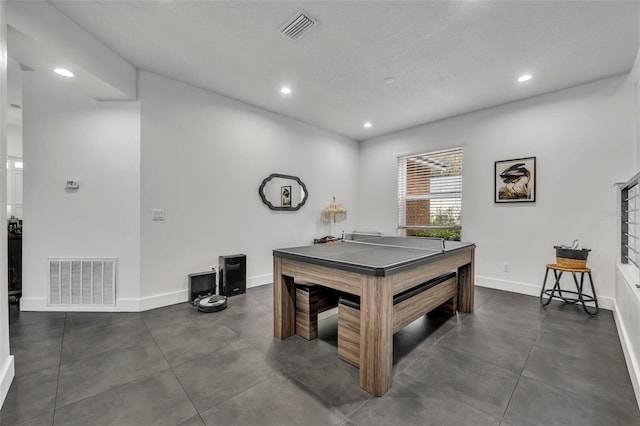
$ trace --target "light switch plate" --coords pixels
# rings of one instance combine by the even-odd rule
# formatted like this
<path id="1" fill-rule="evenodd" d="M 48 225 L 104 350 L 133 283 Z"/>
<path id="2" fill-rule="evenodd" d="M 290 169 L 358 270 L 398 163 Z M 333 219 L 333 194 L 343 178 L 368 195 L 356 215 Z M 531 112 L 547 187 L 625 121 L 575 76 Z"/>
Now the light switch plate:
<path id="1" fill-rule="evenodd" d="M 165 219 L 165 210 L 163 209 L 152 209 L 152 220 L 155 221 L 164 221 Z"/>
<path id="2" fill-rule="evenodd" d="M 65 183 L 65 188 L 75 190 L 79 188 L 79 182 L 75 180 L 67 180 Z"/>

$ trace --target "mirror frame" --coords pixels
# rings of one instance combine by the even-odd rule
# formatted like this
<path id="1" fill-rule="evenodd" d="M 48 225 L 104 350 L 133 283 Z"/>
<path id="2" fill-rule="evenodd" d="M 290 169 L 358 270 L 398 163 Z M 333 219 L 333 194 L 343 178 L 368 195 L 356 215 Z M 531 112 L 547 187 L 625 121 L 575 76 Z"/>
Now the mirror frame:
<path id="1" fill-rule="evenodd" d="M 308 198 L 308 191 L 306 185 L 296 176 L 280 174 L 276 173 L 272 173 L 266 178 L 262 182 L 258 190 L 258 192 L 261 198 L 263 203 L 272 210 L 281 211 L 296 211 L 300 209 L 306 202 Z M 266 197 L 264 193 L 264 189 L 267 183 L 274 178 L 281 178 L 294 180 L 301 186 L 305 193 L 305 195 L 301 202 L 295 206 L 288 207 L 274 206 Z"/>

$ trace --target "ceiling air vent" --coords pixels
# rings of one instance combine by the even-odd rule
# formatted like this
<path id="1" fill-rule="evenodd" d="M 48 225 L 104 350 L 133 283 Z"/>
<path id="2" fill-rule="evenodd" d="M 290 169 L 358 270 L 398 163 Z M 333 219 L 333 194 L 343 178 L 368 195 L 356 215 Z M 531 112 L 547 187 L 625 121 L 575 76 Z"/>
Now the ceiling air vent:
<path id="1" fill-rule="evenodd" d="M 317 20 L 304 11 L 300 10 L 280 28 L 281 33 L 292 40 L 297 40 L 309 32 L 319 24 Z"/>

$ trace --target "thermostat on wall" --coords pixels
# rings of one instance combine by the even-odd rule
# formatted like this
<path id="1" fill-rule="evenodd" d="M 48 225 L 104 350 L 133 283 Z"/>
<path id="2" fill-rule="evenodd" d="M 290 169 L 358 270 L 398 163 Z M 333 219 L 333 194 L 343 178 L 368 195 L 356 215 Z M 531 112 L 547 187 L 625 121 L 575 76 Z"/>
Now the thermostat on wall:
<path id="1" fill-rule="evenodd" d="M 67 180 L 65 186 L 66 189 L 78 189 L 79 187 L 79 182 L 74 180 Z"/>

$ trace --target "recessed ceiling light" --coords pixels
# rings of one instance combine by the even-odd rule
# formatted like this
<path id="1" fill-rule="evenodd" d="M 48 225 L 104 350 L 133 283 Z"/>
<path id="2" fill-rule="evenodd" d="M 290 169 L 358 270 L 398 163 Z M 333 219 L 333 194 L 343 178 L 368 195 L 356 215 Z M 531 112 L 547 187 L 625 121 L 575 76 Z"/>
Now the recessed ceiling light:
<path id="1" fill-rule="evenodd" d="M 364 125 L 365 128 L 370 128 L 372 127 L 372 123 L 370 122 L 365 122 Z"/>
<path id="2" fill-rule="evenodd" d="M 530 74 L 524 74 L 519 77 L 517 81 L 520 82 L 524 82 L 528 81 L 532 79 L 532 75 Z"/>
<path id="3" fill-rule="evenodd" d="M 288 87 L 282 87 L 280 91 L 283 94 L 287 95 L 292 93 L 292 90 Z"/>
<path id="4" fill-rule="evenodd" d="M 385 84 L 393 84 L 395 80 L 393 77 L 388 77 L 383 80 Z"/>
<path id="5" fill-rule="evenodd" d="M 74 77 L 74 74 L 70 71 L 66 69 L 62 68 L 57 68 L 53 71 L 60 75 L 69 78 Z"/>

